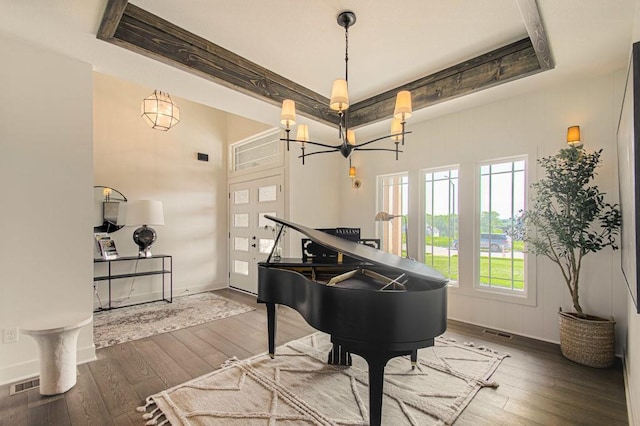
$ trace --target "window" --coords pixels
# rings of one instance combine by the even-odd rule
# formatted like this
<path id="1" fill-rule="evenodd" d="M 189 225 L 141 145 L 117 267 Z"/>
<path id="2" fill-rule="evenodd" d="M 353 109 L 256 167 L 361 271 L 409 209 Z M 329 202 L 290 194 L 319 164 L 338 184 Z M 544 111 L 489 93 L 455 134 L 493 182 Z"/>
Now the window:
<path id="1" fill-rule="evenodd" d="M 458 281 L 458 168 L 424 172 L 425 227 L 424 231 L 425 241 L 425 254 L 424 263 L 440 272 L 451 281 Z"/>
<path id="2" fill-rule="evenodd" d="M 408 198 L 408 173 L 380 176 L 378 178 L 378 212 L 382 212 L 387 213 L 393 217 L 388 220 L 379 220 L 377 230 L 381 240 L 382 250 L 404 257 L 408 257 L 407 232 Z"/>
<path id="3" fill-rule="evenodd" d="M 525 166 L 525 159 L 517 159 L 512 161 L 498 162 L 482 165 L 480 169 L 480 196 L 479 229 L 477 236 L 479 283 L 480 288 L 487 288 L 520 293 L 525 293 L 525 268 L 523 248 L 523 243 L 517 230 L 519 212 L 525 208 L 526 187 Z"/>
<path id="4" fill-rule="evenodd" d="M 262 166 L 271 166 L 278 165 L 282 160 L 282 154 L 281 143 L 279 139 L 279 130 L 275 131 L 269 131 L 231 145 L 231 163 L 233 172 L 237 172 Z"/>

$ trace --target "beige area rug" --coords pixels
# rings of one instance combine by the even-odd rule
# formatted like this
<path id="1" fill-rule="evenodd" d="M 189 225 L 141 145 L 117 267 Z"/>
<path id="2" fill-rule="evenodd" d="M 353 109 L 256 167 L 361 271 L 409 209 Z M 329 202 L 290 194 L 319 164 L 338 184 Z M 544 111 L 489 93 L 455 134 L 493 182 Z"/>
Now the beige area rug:
<path id="1" fill-rule="evenodd" d="M 327 334 L 316 333 L 277 348 L 275 360 L 264 354 L 242 361 L 236 359 L 228 360 L 220 369 L 147 398 L 146 406 L 138 408 L 149 425 L 225 425 L 236 426 L 351 425 L 368 425 L 368 379 L 366 362 L 358 356 L 353 356 L 353 367 L 339 367 L 326 364 L 326 356 L 331 345 Z M 499 354 L 489 349 L 438 338 L 434 347 L 419 350 L 417 367 L 412 371 L 408 357 L 401 357 L 390 360 L 385 370 L 382 425 L 451 425 L 481 388 L 487 386 L 497 387 L 488 380 L 507 354 Z"/>
<path id="2" fill-rule="evenodd" d="M 94 313 L 94 341 L 96 348 L 103 348 L 116 344 L 139 339 L 162 333 L 168 332 L 252 311 L 254 308 L 208 292 L 174 298 L 172 304 L 162 301 Z"/>

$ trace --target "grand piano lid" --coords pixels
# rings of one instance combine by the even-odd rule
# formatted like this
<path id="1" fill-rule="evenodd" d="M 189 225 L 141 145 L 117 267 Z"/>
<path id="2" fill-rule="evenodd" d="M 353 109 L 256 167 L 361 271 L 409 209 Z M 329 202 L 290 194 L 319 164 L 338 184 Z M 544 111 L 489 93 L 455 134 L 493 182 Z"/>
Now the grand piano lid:
<path id="1" fill-rule="evenodd" d="M 408 259 L 376 249 L 372 247 L 338 237 L 283 219 L 268 215 L 264 217 L 282 225 L 295 230 L 305 235 L 313 241 L 327 248 L 347 255 L 362 261 L 395 269 L 417 278 L 422 279 L 437 285 L 441 285 L 449 282 L 442 274 L 420 262 Z"/>

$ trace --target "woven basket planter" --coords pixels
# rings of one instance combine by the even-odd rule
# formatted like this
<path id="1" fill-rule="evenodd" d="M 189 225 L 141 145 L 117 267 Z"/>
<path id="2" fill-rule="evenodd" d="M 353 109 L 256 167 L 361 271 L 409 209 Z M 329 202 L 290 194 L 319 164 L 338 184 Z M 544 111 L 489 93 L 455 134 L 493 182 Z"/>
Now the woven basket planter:
<path id="1" fill-rule="evenodd" d="M 615 359 L 615 321 L 591 316 L 585 319 L 577 317 L 576 314 L 559 311 L 560 341 L 561 351 L 564 357 L 580 364 L 592 367 L 603 368 L 610 367 L 613 363 Z"/>

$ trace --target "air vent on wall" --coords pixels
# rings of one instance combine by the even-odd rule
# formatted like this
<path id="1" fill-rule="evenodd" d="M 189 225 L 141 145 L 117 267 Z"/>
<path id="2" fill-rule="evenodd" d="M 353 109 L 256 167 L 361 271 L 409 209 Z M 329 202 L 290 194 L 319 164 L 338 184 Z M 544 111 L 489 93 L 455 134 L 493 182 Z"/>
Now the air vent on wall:
<path id="1" fill-rule="evenodd" d="M 510 339 L 513 337 L 510 334 L 494 330 L 486 329 L 485 330 L 484 328 L 483 333 L 488 334 L 499 337 L 508 338 L 506 339 Z"/>
<path id="2" fill-rule="evenodd" d="M 12 384 L 9 390 L 9 394 L 12 395 L 27 391 L 31 389 L 39 387 L 39 378 L 30 379 L 19 383 Z"/>

